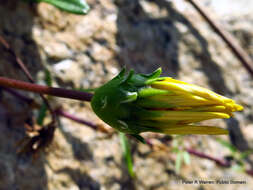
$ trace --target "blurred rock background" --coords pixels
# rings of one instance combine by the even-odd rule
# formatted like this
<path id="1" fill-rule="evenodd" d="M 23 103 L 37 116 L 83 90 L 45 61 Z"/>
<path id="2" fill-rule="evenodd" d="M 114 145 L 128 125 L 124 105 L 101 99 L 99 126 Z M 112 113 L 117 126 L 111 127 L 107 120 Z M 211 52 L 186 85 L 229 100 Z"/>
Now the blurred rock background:
<path id="1" fill-rule="evenodd" d="M 122 67 L 133 68 L 139 72 L 149 73 L 158 67 L 163 67 L 163 75 L 171 76 L 184 81 L 212 89 L 216 92 L 234 99 L 246 108 L 242 113 L 235 113 L 235 117 L 226 121 L 214 120 L 206 123 L 229 128 L 230 136 L 221 138 L 231 141 L 240 151 L 248 150 L 253 147 L 252 123 L 253 93 L 253 84 L 252 79 L 226 45 L 208 25 L 190 4 L 182 0 L 88 0 L 91 10 L 88 15 L 82 16 L 69 14 L 45 3 L 33 5 L 13 0 L 11 1 L 0 1 L 0 35 L 6 39 L 21 58 L 32 73 L 38 83 L 43 84 L 43 69 L 47 68 L 52 74 L 54 81 L 53 85 L 68 88 L 95 88 L 109 80 L 119 72 Z M 251 189 L 253 185 L 253 178 L 248 175 L 230 168 L 226 169 L 217 166 L 214 162 L 191 156 L 191 165 L 183 165 L 179 173 L 175 174 L 175 164 L 176 154 L 171 151 L 171 143 L 166 150 L 156 151 L 147 146 L 131 140 L 135 171 L 137 175 L 135 179 L 130 179 L 123 159 L 119 138 L 116 133 L 110 136 L 60 117 L 61 125 L 56 131 L 55 138 L 47 153 L 41 155 L 34 161 L 28 156 L 16 156 L 17 142 L 25 136 L 24 122 L 31 120 L 37 114 L 21 101 L 1 90 L 0 103 L 0 190 L 89 190 L 104 189 L 115 190 L 123 189 L 130 190 L 134 189 L 141 190 L 199 189 L 210 190 L 224 188 L 235 190 L 244 189 Z M 253 58 L 253 0 L 204 0 L 200 2 L 212 12 L 211 17 L 220 23 L 224 29 L 233 34 L 247 53 Z M 222 157 L 231 153 L 217 142 L 214 136 L 185 136 L 183 140 L 184 147 L 193 147 L 198 150 L 216 157 Z M 74 115 L 105 126 L 92 112 L 88 103 L 56 98 L 52 98 L 52 103 L 55 107 L 61 105 L 65 110 Z M 15 64 L 13 57 L 0 46 L 0 75 L 22 80 L 27 80 L 22 72 Z M 181 180 L 212 180 L 227 179 L 244 180 L 248 184 L 240 185 L 184 185 Z M 248 168 L 253 168 L 251 154 L 245 163 Z M 29 96 L 39 99 L 35 94 L 29 94 Z"/>

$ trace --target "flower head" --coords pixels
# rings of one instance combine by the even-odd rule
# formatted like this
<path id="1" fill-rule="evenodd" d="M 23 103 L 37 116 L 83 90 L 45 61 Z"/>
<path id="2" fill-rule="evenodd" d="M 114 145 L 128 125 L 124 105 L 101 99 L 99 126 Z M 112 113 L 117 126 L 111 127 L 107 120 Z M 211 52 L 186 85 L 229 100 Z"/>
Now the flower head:
<path id="1" fill-rule="evenodd" d="M 160 77 L 161 69 L 158 69 L 149 75 L 136 74 L 132 71 L 126 76 L 124 68 L 120 74 L 110 81 L 96 90 L 91 103 L 93 110 L 101 119 L 114 128 L 122 132 L 130 134 L 137 134 L 148 131 L 169 134 L 227 134 L 227 130 L 218 127 L 197 125 L 194 123 L 206 120 L 220 118 L 226 119 L 232 116 L 233 112 L 242 110 L 244 108 L 237 104 L 233 100 L 217 94 L 207 89 L 167 77 Z"/>

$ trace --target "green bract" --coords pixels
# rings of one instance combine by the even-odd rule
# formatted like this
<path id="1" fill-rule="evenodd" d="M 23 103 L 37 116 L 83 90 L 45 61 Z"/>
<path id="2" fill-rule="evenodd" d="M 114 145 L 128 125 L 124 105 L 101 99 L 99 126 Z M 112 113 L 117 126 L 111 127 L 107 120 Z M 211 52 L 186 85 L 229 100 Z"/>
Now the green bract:
<path id="1" fill-rule="evenodd" d="M 125 76 L 125 68 L 116 77 L 107 83 L 96 90 L 91 102 L 91 105 L 95 113 L 105 122 L 114 128 L 124 133 L 135 134 L 146 131 L 148 130 L 144 128 L 138 127 L 138 121 L 140 116 L 144 114 L 145 116 L 145 110 L 138 106 L 134 103 L 137 99 L 139 90 L 147 85 L 150 81 L 157 80 L 158 75 L 160 77 L 161 69 L 156 70 L 155 72 L 150 75 L 135 74 L 132 69 L 129 74 Z M 150 93 L 155 93 L 154 91 Z"/>
<path id="2" fill-rule="evenodd" d="M 194 123 L 205 120 L 219 118 L 229 118 L 234 111 L 239 111 L 244 108 L 233 101 L 233 100 L 217 94 L 207 89 L 180 81 L 167 77 L 160 77 L 161 69 L 159 68 L 150 75 L 136 74 L 131 70 L 127 76 L 124 68 L 120 74 L 107 83 L 96 90 L 91 102 L 92 107 L 95 113 L 105 122 L 114 128 L 124 133 L 135 135 L 146 131 L 166 133 L 167 134 L 227 134 L 227 130 L 218 127 L 194 125 Z"/>

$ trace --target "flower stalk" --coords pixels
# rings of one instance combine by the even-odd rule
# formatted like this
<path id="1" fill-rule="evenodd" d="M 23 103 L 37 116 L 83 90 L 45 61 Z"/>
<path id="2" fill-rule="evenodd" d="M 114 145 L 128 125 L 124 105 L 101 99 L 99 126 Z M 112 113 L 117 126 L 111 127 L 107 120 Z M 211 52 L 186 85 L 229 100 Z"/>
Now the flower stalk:
<path id="1" fill-rule="evenodd" d="M 0 77 L 0 86 L 8 88 L 13 88 L 28 91 L 37 93 L 50 95 L 65 98 L 73 99 L 90 102 L 93 95 L 92 93 L 83 92 L 74 90 L 70 90 L 61 88 L 57 88 L 40 85 L 30 83 L 17 80 L 11 79 L 4 77 Z"/>

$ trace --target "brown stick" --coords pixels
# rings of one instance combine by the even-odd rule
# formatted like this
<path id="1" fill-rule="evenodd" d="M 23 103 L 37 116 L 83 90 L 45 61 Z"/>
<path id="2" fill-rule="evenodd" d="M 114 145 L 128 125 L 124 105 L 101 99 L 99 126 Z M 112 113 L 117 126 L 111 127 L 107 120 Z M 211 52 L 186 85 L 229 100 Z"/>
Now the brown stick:
<path id="1" fill-rule="evenodd" d="M 28 91 L 37 93 L 44 94 L 61 97 L 66 98 L 79 100 L 86 101 L 91 101 L 93 94 L 90 93 L 73 90 L 69 90 L 60 88 L 56 88 L 45 86 L 39 85 L 21 81 L 16 80 L 7 78 L 5 77 L 0 77 L 0 86 L 6 87 L 9 88 L 13 88 Z"/>
<path id="2" fill-rule="evenodd" d="M 16 62 L 20 67 L 28 79 L 31 83 L 35 83 L 35 82 L 31 74 L 23 62 L 17 55 L 13 49 L 11 49 L 11 47 L 5 39 L 1 36 L 0 37 L 0 43 L 2 43 L 2 44 L 9 53 L 15 58 Z M 55 113 L 49 103 L 47 99 L 41 94 L 40 95 L 40 96 L 45 104 L 49 110 L 51 114 L 52 118 L 52 123 L 55 123 L 56 121 L 56 117 Z"/>
<path id="3" fill-rule="evenodd" d="M 252 77 L 253 77 L 253 64 L 252 60 L 249 56 L 240 46 L 236 40 L 231 34 L 224 30 L 213 20 L 211 18 L 205 9 L 195 0 L 188 0 L 189 3 L 193 5 L 196 9 L 204 18 L 210 25 L 217 34 L 223 39 L 243 65 Z"/>
<path id="4" fill-rule="evenodd" d="M 26 67 L 23 62 L 16 54 L 11 48 L 7 41 L 1 36 L 0 37 L 0 42 L 5 48 L 15 59 L 16 63 L 20 66 L 22 70 L 25 74 L 27 78 L 28 78 L 30 82 L 35 83 L 35 82 L 32 77 L 29 71 Z"/>

